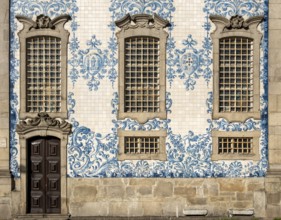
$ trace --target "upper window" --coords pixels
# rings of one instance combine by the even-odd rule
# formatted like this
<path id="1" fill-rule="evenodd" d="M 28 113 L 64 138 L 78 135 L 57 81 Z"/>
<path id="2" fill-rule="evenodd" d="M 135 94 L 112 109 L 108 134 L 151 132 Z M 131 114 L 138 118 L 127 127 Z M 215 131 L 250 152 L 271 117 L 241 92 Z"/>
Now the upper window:
<path id="1" fill-rule="evenodd" d="M 116 21 L 116 25 L 121 29 L 117 34 L 119 49 L 119 107 L 118 118 L 120 119 L 131 118 L 141 123 L 145 123 L 147 120 L 155 118 L 166 119 L 165 99 L 166 51 L 166 43 L 168 35 L 163 29 L 168 25 L 168 21 L 162 19 L 154 13 L 154 16 L 143 14 L 139 14 L 133 16 L 127 15 L 119 21 Z"/>
<path id="2" fill-rule="evenodd" d="M 139 37 L 126 38 L 125 43 L 125 100 L 124 99 L 125 104 L 124 108 L 125 112 L 160 112 L 160 87 L 159 80 L 160 82 L 159 71 L 159 39 L 157 38 L 139 36 Z"/>
<path id="3" fill-rule="evenodd" d="M 20 100 L 20 118 L 23 119 L 27 117 L 35 117 L 40 112 L 47 112 L 52 117 L 67 118 L 66 96 L 67 92 L 66 84 L 67 76 L 66 78 L 67 47 L 69 32 L 63 28 L 64 24 L 71 18 L 67 15 L 60 16 L 52 20 L 48 17 L 40 14 L 37 18 L 36 22 L 26 17 L 21 16 L 17 16 L 18 20 L 24 24 L 23 29 L 19 32 L 20 44 L 20 84 L 21 95 Z"/>
<path id="4" fill-rule="evenodd" d="M 26 112 L 61 112 L 61 46 L 61 42 L 60 38 L 53 37 L 47 36 L 43 36 L 39 37 L 27 38 L 27 49 L 26 53 L 27 59 L 27 64 L 26 79 L 27 77 L 26 88 L 27 93 L 26 100 L 27 103 L 26 108 Z"/>
<path id="5" fill-rule="evenodd" d="M 234 16 L 229 20 L 223 17 L 217 16 L 211 16 L 210 18 L 216 25 L 216 30 L 212 33 L 214 57 L 214 93 L 213 116 L 214 119 L 225 118 L 230 121 L 244 121 L 251 117 L 258 119 L 260 118 L 260 114 L 259 110 L 260 106 L 260 84 L 259 80 L 260 58 L 260 43 L 262 35 L 257 29 L 258 24 L 262 21 L 263 17 L 253 17 L 245 21 L 241 16 Z"/>
<path id="6" fill-rule="evenodd" d="M 248 38 L 238 37 L 232 37 L 220 39 L 219 50 L 219 112 L 253 112 L 253 40 Z"/>

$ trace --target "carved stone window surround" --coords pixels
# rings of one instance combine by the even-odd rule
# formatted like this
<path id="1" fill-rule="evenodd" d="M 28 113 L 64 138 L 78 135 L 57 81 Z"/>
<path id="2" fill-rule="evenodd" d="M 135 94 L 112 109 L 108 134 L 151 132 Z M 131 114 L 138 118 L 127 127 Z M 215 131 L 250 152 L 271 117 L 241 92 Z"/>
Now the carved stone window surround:
<path id="1" fill-rule="evenodd" d="M 251 160 L 256 161 L 260 160 L 260 150 L 259 143 L 260 135 L 260 131 L 233 131 L 235 132 L 229 131 L 212 131 L 212 146 L 213 144 L 212 153 L 212 159 L 213 161 L 222 160 Z M 232 137 L 239 138 L 248 137 L 253 138 L 253 143 L 252 150 L 253 148 L 253 153 L 249 154 L 241 154 L 237 153 L 221 154 L 218 153 L 219 139 L 221 137 Z"/>
<path id="2" fill-rule="evenodd" d="M 31 20 L 31 19 L 24 16 L 15 16 L 23 25 L 23 29 L 18 33 L 20 42 L 20 108 L 19 115 L 20 119 L 24 119 L 28 117 L 36 117 L 38 112 L 27 112 L 27 107 L 26 103 L 27 99 L 26 88 L 26 70 L 26 53 L 27 49 L 26 40 L 33 37 L 47 36 L 59 38 L 61 41 L 61 104 L 61 108 L 60 112 L 47 112 L 52 117 L 57 117 L 65 119 L 67 118 L 67 47 L 69 36 L 69 32 L 66 30 L 64 28 L 65 23 L 71 19 L 69 15 L 62 15 L 57 17 L 52 20 L 48 17 L 43 15 L 39 15 L 36 21 Z"/>
<path id="3" fill-rule="evenodd" d="M 125 17 L 115 22 L 118 27 L 121 28 L 116 34 L 118 42 L 119 76 L 119 95 L 120 99 L 119 102 L 118 119 L 122 119 L 129 118 L 136 120 L 141 123 L 145 123 L 147 120 L 155 118 L 166 119 L 165 97 L 166 87 L 166 45 L 168 34 L 164 29 L 168 24 L 168 21 L 164 20 L 155 14 L 153 16 L 145 14 L 139 14 L 131 16 L 128 13 Z M 124 80 L 125 74 L 125 56 L 124 58 L 125 50 L 125 39 L 132 37 L 136 37 L 138 36 L 143 36 L 155 38 L 159 39 L 159 77 L 160 95 L 159 102 L 160 100 L 159 112 L 125 112 L 124 99 L 125 84 Z"/>
<path id="4" fill-rule="evenodd" d="M 118 160 L 159 160 L 163 161 L 167 159 L 166 150 L 166 146 L 165 142 L 167 134 L 168 133 L 164 130 L 143 131 L 127 131 L 119 129 L 118 131 L 119 143 L 119 147 Z M 158 153 L 148 154 L 150 153 L 144 154 L 137 153 L 135 154 L 126 154 L 125 151 L 125 137 L 159 137 L 159 151 Z"/>
<path id="5" fill-rule="evenodd" d="M 262 22 L 264 16 L 259 16 L 248 18 L 250 19 L 245 20 L 240 16 L 234 16 L 229 20 L 224 17 L 215 15 L 211 15 L 210 18 L 216 26 L 216 28 L 211 35 L 213 43 L 213 90 L 214 94 L 213 105 L 213 119 L 225 118 L 229 121 L 234 121 L 243 122 L 249 118 L 260 119 L 260 57 L 260 46 L 262 35 L 257 29 L 258 25 Z M 253 111 L 249 112 L 220 112 L 219 109 L 219 43 L 220 39 L 225 38 L 230 38 L 232 37 L 243 37 L 253 39 L 253 51 L 254 55 L 253 62 Z"/>

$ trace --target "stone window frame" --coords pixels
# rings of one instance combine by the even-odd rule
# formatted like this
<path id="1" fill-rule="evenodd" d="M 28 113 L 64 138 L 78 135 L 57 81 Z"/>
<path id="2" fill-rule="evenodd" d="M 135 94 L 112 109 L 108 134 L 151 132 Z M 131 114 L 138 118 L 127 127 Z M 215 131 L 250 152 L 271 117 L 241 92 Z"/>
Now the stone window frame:
<path id="1" fill-rule="evenodd" d="M 115 22 L 116 26 L 121 29 L 116 33 L 118 44 L 118 56 L 119 62 L 118 66 L 119 76 L 119 87 L 118 85 L 119 93 L 119 107 L 117 117 L 120 120 L 127 118 L 130 118 L 136 120 L 140 123 L 144 123 L 150 119 L 156 118 L 165 119 L 167 117 L 165 100 L 166 92 L 166 48 L 168 33 L 163 29 L 169 25 L 168 21 L 163 19 L 156 14 L 151 15 L 145 14 L 137 14 L 132 16 L 128 14 L 121 19 Z M 160 50 L 159 59 L 160 60 L 159 67 L 160 100 L 159 112 L 125 112 L 124 99 L 125 85 L 124 78 L 125 50 L 125 39 L 139 36 L 153 37 L 159 39 L 159 52 Z"/>
<path id="2" fill-rule="evenodd" d="M 211 34 L 212 41 L 213 45 L 213 111 L 212 118 L 215 119 L 224 118 L 231 122 L 235 121 L 239 122 L 243 122 L 249 118 L 260 119 L 260 54 L 260 47 L 262 36 L 263 36 L 258 29 L 258 25 L 263 21 L 264 17 L 262 16 L 257 16 L 251 17 L 246 20 L 241 16 L 236 15 L 231 17 L 230 20 L 224 17 L 216 15 L 211 15 L 210 17 L 211 21 L 215 24 L 216 28 Z M 230 38 L 232 37 L 243 37 L 253 39 L 253 55 L 254 53 L 253 66 L 253 112 L 220 112 L 219 109 L 219 43 L 220 39 L 226 38 Z"/>
<path id="3" fill-rule="evenodd" d="M 119 129 L 117 133 L 118 133 L 119 141 L 119 152 L 117 156 L 119 161 L 128 160 L 159 160 L 163 161 L 167 160 L 166 149 L 166 140 L 167 134 L 166 130 L 161 129 L 163 130 L 143 131 L 133 131 L 123 130 Z M 160 144 L 159 149 L 159 153 L 155 154 L 127 154 L 124 152 L 125 148 L 124 147 L 125 141 L 125 137 L 159 137 Z"/>
<path id="4" fill-rule="evenodd" d="M 261 132 L 259 131 L 221 131 L 213 130 L 212 133 L 212 155 L 211 157 L 213 161 L 222 160 L 249 160 L 258 161 L 260 158 L 260 140 Z M 218 151 L 218 147 L 219 143 L 218 142 L 220 137 L 239 137 L 237 138 L 249 137 L 253 138 L 253 153 L 249 154 L 219 154 Z"/>
<path id="5" fill-rule="evenodd" d="M 69 31 L 64 28 L 65 23 L 72 18 L 68 15 L 62 15 L 55 18 L 51 20 L 48 16 L 42 15 L 37 16 L 36 21 L 24 16 L 19 15 L 15 17 L 23 24 L 23 29 L 19 31 L 18 35 L 20 43 L 20 105 L 19 118 L 24 119 L 30 117 L 36 117 L 39 112 L 26 112 L 26 101 L 27 98 L 26 93 L 26 53 L 27 39 L 35 37 L 46 36 L 60 38 L 61 42 L 61 112 L 47 112 L 51 117 L 55 117 L 59 118 L 66 119 L 68 114 L 67 111 L 67 45 L 69 41 Z"/>

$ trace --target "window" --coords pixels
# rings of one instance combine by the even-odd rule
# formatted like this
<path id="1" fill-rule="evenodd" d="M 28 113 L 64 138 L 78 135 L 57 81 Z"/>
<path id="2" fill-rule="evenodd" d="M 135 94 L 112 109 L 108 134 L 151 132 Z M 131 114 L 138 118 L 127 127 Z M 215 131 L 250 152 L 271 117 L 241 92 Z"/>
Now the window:
<path id="1" fill-rule="evenodd" d="M 219 112 L 253 112 L 253 40 L 248 38 L 236 37 L 226 38 L 220 39 L 219 70 Z"/>
<path id="2" fill-rule="evenodd" d="M 139 14 L 131 16 L 129 14 L 115 23 L 121 29 L 117 33 L 119 57 L 119 101 L 118 120 L 129 118 L 137 121 L 140 123 L 144 123 L 151 119 L 157 118 L 166 119 L 165 97 L 166 89 L 166 45 L 168 34 L 163 29 L 168 25 L 168 21 L 164 20 L 155 14 L 153 16 L 144 14 Z M 149 131 L 125 131 L 120 129 L 118 132 L 119 140 L 119 151 L 118 160 L 135 159 L 147 159 L 166 160 L 166 152 L 165 143 L 166 131 L 161 130 Z"/>
<path id="3" fill-rule="evenodd" d="M 159 146 L 160 142 L 159 141 L 159 137 L 125 137 L 125 145 L 124 143 L 125 149 L 125 153 L 128 154 L 132 153 L 135 154 L 137 153 L 142 154 L 140 153 L 149 154 L 154 154 L 159 152 Z"/>
<path id="4" fill-rule="evenodd" d="M 134 159 L 147 159 L 162 160 L 166 160 L 166 150 L 165 145 L 166 131 L 162 130 L 144 131 L 125 131 L 120 129 L 118 130 L 119 142 L 119 153 L 118 158 L 119 160 Z"/>
<path id="5" fill-rule="evenodd" d="M 117 34 L 119 50 L 119 106 L 118 119 L 130 118 L 136 120 L 140 123 L 144 123 L 150 119 L 157 118 L 166 119 L 165 98 L 166 82 L 166 43 L 168 35 L 163 29 L 168 25 L 168 21 L 164 20 L 155 14 L 153 16 L 144 14 L 132 15 L 134 16 L 127 15 L 120 20 L 116 21 L 116 25 L 121 29 Z"/>
<path id="6" fill-rule="evenodd" d="M 47 36 L 43 36 L 39 37 L 27 38 L 27 80 L 26 84 L 27 96 L 27 101 L 26 112 L 61 112 L 61 46 L 61 42 L 60 38 L 53 37 Z"/>
<path id="7" fill-rule="evenodd" d="M 67 55 L 67 47 L 69 32 L 63 28 L 64 24 L 71 18 L 67 15 L 62 15 L 52 20 L 47 16 L 39 15 L 35 21 L 23 16 L 17 16 L 17 18 L 23 25 L 23 29 L 19 32 L 20 44 L 20 99 L 20 119 L 24 119 L 27 117 L 36 117 L 39 112 L 46 112 L 52 117 L 67 118 L 67 105 L 66 101 L 67 91 L 67 73 L 66 69 Z"/>
<path id="8" fill-rule="evenodd" d="M 251 154 L 253 151 L 253 138 L 251 137 L 219 137 L 218 140 L 218 154 L 231 154 L 229 153 L 236 154 Z"/>
<path id="9" fill-rule="evenodd" d="M 225 160 L 230 159 L 228 160 L 242 159 L 255 160 L 259 160 L 260 156 L 259 155 L 259 143 L 260 131 L 250 131 L 244 132 L 236 131 L 238 132 L 218 131 L 212 131 L 213 141 L 213 145 L 212 160 Z"/>
<path id="10" fill-rule="evenodd" d="M 160 87 L 159 80 L 160 82 L 159 71 L 159 39 L 150 37 L 144 37 L 135 37 L 125 39 L 125 81 L 125 101 L 124 99 L 125 104 L 124 108 L 125 112 L 141 112 L 160 112 Z"/>
<path id="11" fill-rule="evenodd" d="M 259 110 L 260 106 L 260 84 L 259 80 L 260 64 L 260 44 L 262 35 L 256 28 L 263 19 L 261 16 L 253 17 L 245 21 L 241 16 L 235 15 L 229 20 L 220 16 L 211 16 L 210 19 L 216 24 L 216 30 L 212 33 L 214 61 L 214 90 L 213 113 L 213 119 L 224 118 L 230 121 L 240 121 L 242 122 L 251 117 L 257 119 L 261 118 Z"/>

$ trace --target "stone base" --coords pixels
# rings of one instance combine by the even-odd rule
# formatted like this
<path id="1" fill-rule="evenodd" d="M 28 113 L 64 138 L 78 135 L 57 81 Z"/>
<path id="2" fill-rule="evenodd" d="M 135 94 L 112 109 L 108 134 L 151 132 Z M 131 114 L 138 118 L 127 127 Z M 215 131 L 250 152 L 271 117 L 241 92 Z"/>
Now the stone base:
<path id="1" fill-rule="evenodd" d="M 240 214 L 232 218 L 241 219 L 256 219 L 276 218 L 281 216 L 281 178 L 273 177 L 269 178 L 192 178 L 188 179 L 170 178 L 88 178 L 67 178 L 67 194 L 66 198 L 67 212 L 71 215 L 70 219 L 129 219 L 175 219 L 179 218 L 184 219 L 228 219 L 229 215 L 229 210 L 253 210 L 254 214 L 251 216 L 243 216 Z M 21 201 L 20 191 L 12 192 L 12 202 L 7 199 L 7 204 L 3 204 L 3 210 L 13 210 L 12 216 L 17 216 L 17 219 L 69 219 L 68 215 L 20 215 L 16 208 L 26 201 Z M 193 212 L 191 216 L 186 216 L 185 210 L 205 210 L 206 216 L 193 216 L 197 213 Z"/>
<path id="2" fill-rule="evenodd" d="M 0 170 L 0 219 L 10 219 L 11 217 L 12 212 L 11 199 L 11 179 L 9 171 L 5 170 Z"/>
<path id="3" fill-rule="evenodd" d="M 73 218 L 79 216 L 80 218 L 89 216 L 112 217 L 130 217 L 150 216 L 166 218 L 167 217 L 185 217 L 184 210 L 207 210 L 207 217 L 214 217 L 218 216 L 228 218 L 228 210 L 249 209 L 254 210 L 254 217 L 258 218 L 262 218 L 266 217 L 266 205 L 265 182 L 265 178 L 208 178 L 174 179 L 151 178 L 147 179 L 141 178 L 133 178 L 135 179 L 123 178 L 89 179 L 69 178 L 67 194 L 69 211 Z"/>
<path id="4" fill-rule="evenodd" d="M 30 220 L 36 220 L 40 219 L 49 220 L 69 220 L 71 219 L 70 216 L 66 215 L 54 214 L 43 214 L 45 215 L 39 214 L 29 214 L 25 215 L 19 215 L 15 218 L 13 219 L 17 220 L 15 219 Z"/>
<path id="5" fill-rule="evenodd" d="M 267 171 L 267 177 L 270 177 L 268 178 L 273 177 L 280 177 L 281 179 L 281 167 L 271 167 L 273 168 L 269 167 L 271 168 Z"/>

